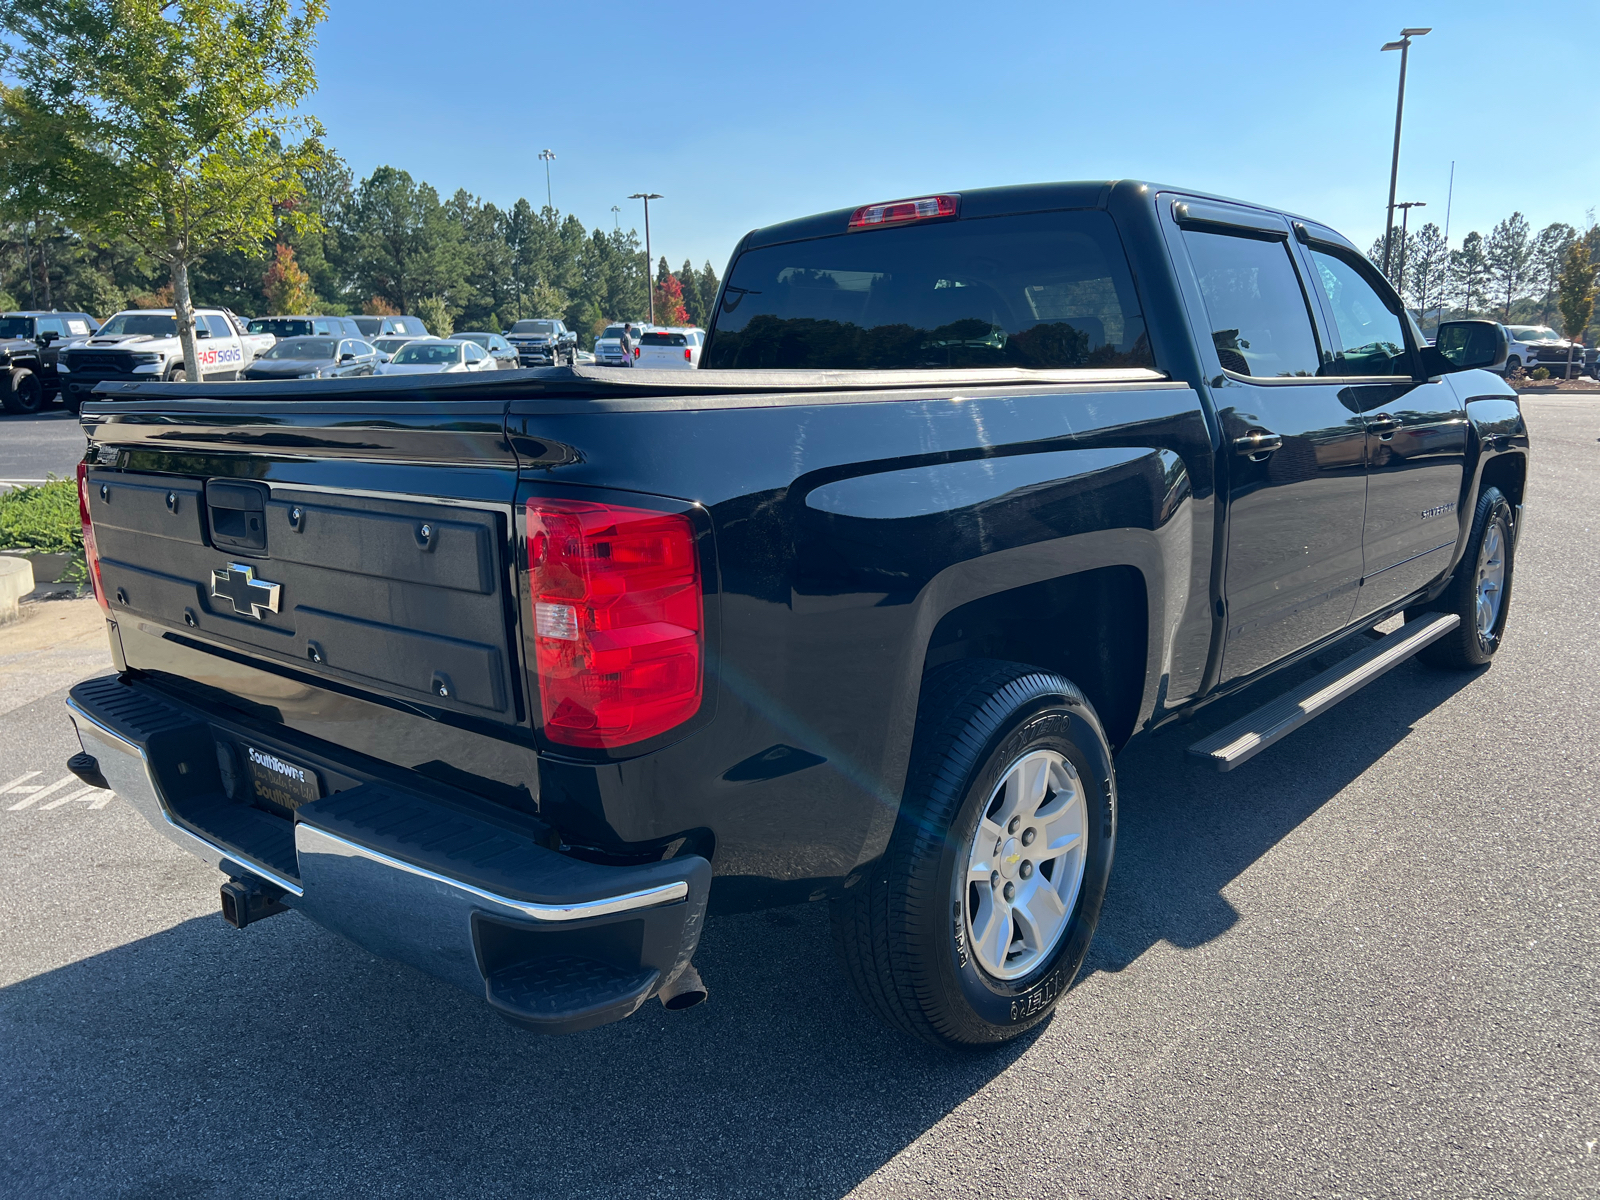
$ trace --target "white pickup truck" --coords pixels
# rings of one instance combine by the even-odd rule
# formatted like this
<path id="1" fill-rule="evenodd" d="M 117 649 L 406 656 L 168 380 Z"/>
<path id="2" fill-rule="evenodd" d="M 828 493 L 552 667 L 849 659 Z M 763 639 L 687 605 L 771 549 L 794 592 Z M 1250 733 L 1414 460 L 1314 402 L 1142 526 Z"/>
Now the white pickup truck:
<path id="1" fill-rule="evenodd" d="M 107 380 L 136 382 L 184 381 L 187 377 L 174 309 L 123 310 L 109 319 L 92 339 L 63 351 L 59 366 L 64 404 L 75 410 L 81 401 L 88 398 L 98 384 Z M 219 309 L 203 308 L 196 310 L 195 327 L 201 379 L 233 379 L 261 353 L 263 338 L 243 338 L 229 314 Z"/>

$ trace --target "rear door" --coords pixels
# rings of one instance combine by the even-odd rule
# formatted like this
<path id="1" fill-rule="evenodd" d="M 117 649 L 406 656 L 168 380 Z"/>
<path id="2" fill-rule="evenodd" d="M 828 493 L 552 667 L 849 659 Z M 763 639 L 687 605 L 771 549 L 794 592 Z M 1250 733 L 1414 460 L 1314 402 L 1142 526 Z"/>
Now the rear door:
<path id="1" fill-rule="evenodd" d="M 1336 631 L 1350 620 L 1362 574 L 1362 534 L 1365 502 L 1364 425 L 1361 415 L 1346 404 L 1342 382 L 1324 373 L 1333 351 L 1322 346 L 1299 259 L 1289 246 L 1290 226 L 1280 215 L 1233 205 L 1177 199 L 1167 209 L 1175 262 L 1193 268 L 1187 279 L 1179 272 L 1221 422 L 1229 509 L 1225 585 L 1227 631 L 1221 682 L 1244 678 Z"/>
<path id="2" fill-rule="evenodd" d="M 1422 378 L 1414 334 L 1392 290 L 1360 255 L 1345 247 L 1311 238 L 1306 250 L 1331 335 L 1338 343 L 1332 370 L 1345 379 L 1344 404 L 1363 415 L 1366 426 L 1367 493 L 1363 539 L 1363 573 L 1355 616 L 1359 618 L 1396 604 L 1426 586 L 1449 565 L 1460 531 L 1456 509 L 1463 481 L 1468 429 L 1464 405 L 1447 380 Z"/>

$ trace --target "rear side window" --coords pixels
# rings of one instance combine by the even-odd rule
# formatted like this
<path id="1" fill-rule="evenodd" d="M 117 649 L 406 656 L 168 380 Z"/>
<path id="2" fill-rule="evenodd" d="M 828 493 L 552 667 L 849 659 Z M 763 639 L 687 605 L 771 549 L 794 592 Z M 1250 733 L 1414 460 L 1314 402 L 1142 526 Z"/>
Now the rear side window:
<path id="1" fill-rule="evenodd" d="M 740 256 L 730 274 L 719 313 L 700 362 L 703 368 L 803 368 L 866 369 L 1154 367 L 1154 360 L 1121 243 L 1109 215 L 1099 212 L 1053 212 L 863 231 L 751 250 Z"/>
<path id="2" fill-rule="evenodd" d="M 1186 229 L 1183 235 L 1209 317 L 1211 335 L 1222 367 L 1235 374 L 1256 377 L 1314 377 L 1320 372 L 1319 352 L 1307 299 L 1284 240 L 1272 240 Z"/>
<path id="3" fill-rule="evenodd" d="M 1342 257 L 1320 250 L 1312 250 L 1312 257 L 1342 345 L 1332 372 L 1341 375 L 1376 376 L 1411 373 L 1410 359 L 1400 319 L 1356 266 Z"/>
<path id="4" fill-rule="evenodd" d="M 203 318 L 213 337 L 222 338 L 228 338 L 234 336 L 234 330 L 224 316 L 217 315 L 208 315 Z"/>

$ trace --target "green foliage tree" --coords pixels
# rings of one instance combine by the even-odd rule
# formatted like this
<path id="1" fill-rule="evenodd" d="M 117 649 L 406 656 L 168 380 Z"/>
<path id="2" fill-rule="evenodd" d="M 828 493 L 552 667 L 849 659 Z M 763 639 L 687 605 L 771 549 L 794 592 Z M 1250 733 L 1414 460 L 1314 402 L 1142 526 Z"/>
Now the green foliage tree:
<path id="1" fill-rule="evenodd" d="M 1490 267 L 1485 253 L 1483 236 L 1474 230 L 1464 238 L 1461 248 L 1450 255 L 1450 286 L 1454 305 L 1465 318 L 1487 308 Z"/>
<path id="2" fill-rule="evenodd" d="M 1530 277 L 1539 304 L 1538 323 L 1548 325 L 1552 311 L 1557 307 L 1558 279 L 1563 269 L 1568 249 L 1577 236 L 1577 231 L 1570 225 L 1556 221 L 1542 229 L 1534 239 L 1531 248 Z"/>
<path id="3" fill-rule="evenodd" d="M 412 302 L 410 311 L 422 321 L 429 332 L 438 337 L 448 337 L 454 330 L 453 318 L 449 306 L 441 296 L 430 295 L 417 298 Z"/>
<path id="4" fill-rule="evenodd" d="M 706 311 L 706 320 L 708 324 L 714 315 L 713 311 L 720 286 L 720 282 L 709 260 L 707 260 L 702 267 L 700 274 L 700 287 Z"/>
<path id="5" fill-rule="evenodd" d="M 1557 300 L 1565 335 L 1574 342 L 1582 337 L 1594 312 L 1596 268 L 1587 245 L 1574 239 L 1569 246 L 1557 284 Z M 1575 347 L 1569 347 L 1566 377 L 1570 379 Z"/>
<path id="6" fill-rule="evenodd" d="M 351 254 L 348 266 L 360 293 L 382 296 L 401 311 L 424 315 L 415 309 L 424 297 L 436 297 L 453 315 L 464 310 L 471 295 L 467 281 L 472 259 L 458 223 L 451 219 L 433 187 L 415 182 L 408 172 L 383 165 L 357 187 L 350 209 Z"/>
<path id="7" fill-rule="evenodd" d="M 1409 235 L 1406 250 L 1406 295 L 1419 314 L 1419 318 L 1426 320 L 1429 306 L 1438 307 L 1442 304 L 1441 290 L 1449 259 L 1447 244 L 1438 226 L 1430 221 L 1416 232 Z"/>
<path id="8" fill-rule="evenodd" d="M 8 0 L 0 9 L 0 28 L 9 40 L 0 53 L 0 73 L 13 82 L 0 83 L 0 192 L 12 204 L 53 213 L 107 241 L 125 237 L 169 271 L 188 377 L 198 378 L 190 278 L 191 265 L 214 253 L 259 247 L 285 217 L 294 225 L 308 222 L 294 205 L 304 193 L 303 174 L 321 160 L 320 125 L 295 110 L 316 85 L 312 55 L 317 27 L 326 16 L 326 0 L 303 0 L 297 14 L 285 0 Z"/>
<path id="9" fill-rule="evenodd" d="M 1484 243 L 1484 252 L 1491 275 L 1494 292 L 1501 305 L 1503 320 L 1509 320 L 1513 303 L 1526 288 L 1532 253 L 1528 223 L 1520 212 L 1514 212 L 1511 216 L 1497 223 Z"/>

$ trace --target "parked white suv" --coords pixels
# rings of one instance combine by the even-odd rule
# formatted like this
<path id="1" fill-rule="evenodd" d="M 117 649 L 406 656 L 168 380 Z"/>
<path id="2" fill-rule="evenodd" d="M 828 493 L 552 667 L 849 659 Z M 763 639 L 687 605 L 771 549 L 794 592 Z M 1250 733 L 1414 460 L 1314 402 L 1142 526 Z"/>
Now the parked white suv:
<path id="1" fill-rule="evenodd" d="M 178 337 L 175 309 L 124 310 L 111 317 L 92 337 L 63 351 L 59 363 L 64 398 L 71 407 L 87 398 L 97 384 L 109 380 L 136 381 L 180 381 L 187 378 L 181 344 Z M 255 339 L 248 345 L 225 310 L 201 307 L 195 317 L 198 365 L 202 380 L 234 379 L 257 357 Z"/>
<path id="2" fill-rule="evenodd" d="M 639 336 L 634 365 L 641 368 L 662 369 L 694 369 L 698 367 L 698 361 L 705 337 L 704 331 L 694 327 L 675 327 L 651 330 Z"/>
<path id="3" fill-rule="evenodd" d="M 626 323 L 616 323 L 606 327 L 596 340 L 593 352 L 596 365 L 609 366 L 619 366 L 630 365 L 625 359 L 620 346 L 620 340 Z M 643 333 L 650 331 L 653 327 L 643 323 L 633 323 L 631 335 L 636 349 Z"/>

